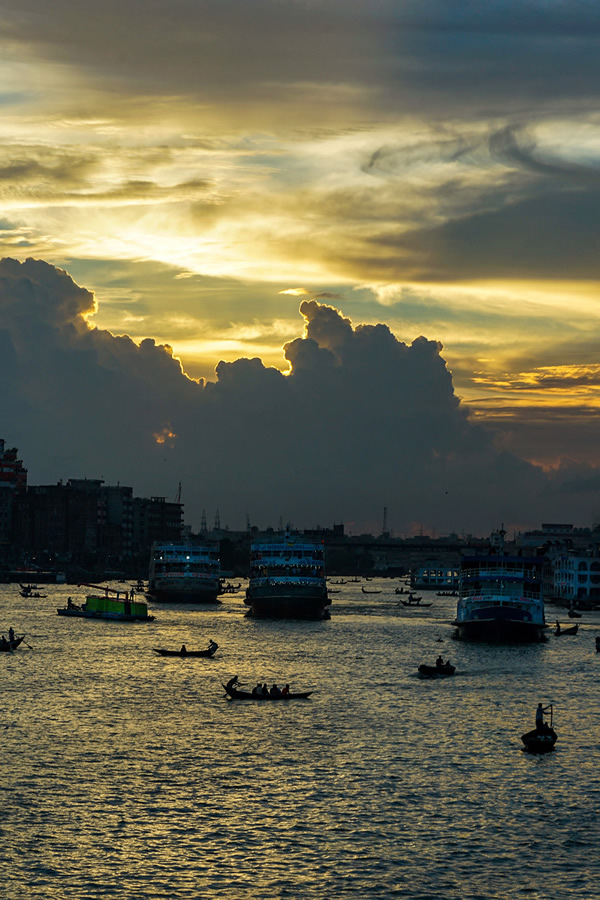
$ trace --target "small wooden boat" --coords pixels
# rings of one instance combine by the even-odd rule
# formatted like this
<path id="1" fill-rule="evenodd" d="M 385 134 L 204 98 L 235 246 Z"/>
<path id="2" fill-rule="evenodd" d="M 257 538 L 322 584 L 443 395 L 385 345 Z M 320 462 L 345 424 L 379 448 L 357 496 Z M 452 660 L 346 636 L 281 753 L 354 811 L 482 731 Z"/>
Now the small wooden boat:
<path id="1" fill-rule="evenodd" d="M 567 628 L 562 628 L 558 622 L 553 634 L 556 636 L 573 635 L 577 634 L 579 623 Z"/>
<path id="2" fill-rule="evenodd" d="M 0 652 L 10 652 L 16 649 L 20 645 L 24 638 L 24 634 L 11 640 L 5 639 L 0 641 Z"/>
<path id="3" fill-rule="evenodd" d="M 286 701 L 294 699 L 307 699 L 312 693 L 312 691 L 302 692 L 291 692 L 286 695 L 275 696 L 258 694 L 255 695 L 250 692 L 245 691 L 241 691 L 235 688 L 227 685 L 223 685 L 226 692 L 231 699 L 239 700 L 268 701 Z"/>
<path id="4" fill-rule="evenodd" d="M 218 648 L 218 644 L 212 642 L 210 646 L 203 650 L 188 650 L 184 647 L 178 650 L 159 648 L 153 648 L 153 651 L 164 657 L 178 657 L 182 658 L 193 657 L 197 657 L 212 658 L 215 652 Z"/>
<path id="5" fill-rule="evenodd" d="M 431 665 L 421 664 L 418 668 L 418 672 L 421 677 L 431 678 L 435 678 L 451 676 L 455 673 L 456 667 L 448 663 L 441 665 Z"/>
<path id="6" fill-rule="evenodd" d="M 553 750 L 558 737 L 556 732 L 551 726 L 545 725 L 540 729 L 534 729 L 522 735 L 525 750 L 531 753 L 545 753 Z"/>
<path id="7" fill-rule="evenodd" d="M 581 618 L 583 615 L 579 612 L 577 612 L 574 608 L 570 608 L 568 612 L 568 616 L 571 618 Z"/>
<path id="8" fill-rule="evenodd" d="M 361 589 L 362 593 L 367 594 L 377 594 L 381 593 L 381 589 L 368 589 L 363 586 Z"/>
<path id="9" fill-rule="evenodd" d="M 402 600 L 400 601 L 403 606 L 410 607 L 418 607 L 422 608 L 431 606 L 431 603 L 422 603 L 422 597 L 415 597 L 409 596 L 408 600 Z"/>

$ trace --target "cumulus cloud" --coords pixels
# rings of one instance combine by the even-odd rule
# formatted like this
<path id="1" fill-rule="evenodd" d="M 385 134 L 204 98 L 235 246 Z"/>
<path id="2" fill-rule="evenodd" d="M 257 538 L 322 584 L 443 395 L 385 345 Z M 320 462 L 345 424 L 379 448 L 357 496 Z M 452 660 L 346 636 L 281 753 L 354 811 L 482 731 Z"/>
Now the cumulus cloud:
<path id="1" fill-rule="evenodd" d="M 215 382 L 197 382 L 188 378 L 169 347 L 148 339 L 136 344 L 129 338 L 91 327 L 85 318 L 94 308 L 93 294 L 74 283 L 67 273 L 38 260 L 0 261 L 0 374 L 8 389 L 0 397 L 1 436 L 17 445 L 30 471 L 31 483 L 46 483 L 68 477 L 104 477 L 109 483 L 130 483 L 137 495 L 173 495 L 181 480 L 188 522 L 197 527 L 202 509 L 220 509 L 222 520 L 241 528 L 247 514 L 259 525 L 277 524 L 280 515 L 304 526 L 343 520 L 372 524 L 380 521 L 382 507 L 387 505 L 398 532 L 415 522 L 440 529 L 490 530 L 500 521 L 537 522 L 546 515 L 584 517 L 589 498 L 561 483 L 559 509 L 551 483 L 542 470 L 495 446 L 493 434 L 472 423 L 456 397 L 440 343 L 421 337 L 408 344 L 397 339 L 386 324 L 355 325 L 336 308 L 309 299 L 301 303 L 305 334 L 284 345 L 290 374 L 266 366 L 257 358 L 218 363 Z"/>

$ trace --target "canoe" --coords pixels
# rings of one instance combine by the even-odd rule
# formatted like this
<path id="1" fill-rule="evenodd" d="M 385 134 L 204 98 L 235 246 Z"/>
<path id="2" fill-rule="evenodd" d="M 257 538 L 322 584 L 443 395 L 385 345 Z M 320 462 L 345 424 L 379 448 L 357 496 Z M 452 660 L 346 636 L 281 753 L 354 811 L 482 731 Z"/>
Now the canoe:
<path id="1" fill-rule="evenodd" d="M 568 616 L 571 618 L 581 618 L 582 614 L 571 608 L 568 612 Z"/>
<path id="2" fill-rule="evenodd" d="M 363 594 L 377 594 L 381 593 L 381 589 L 368 589 L 364 587 L 361 588 Z"/>
<path id="3" fill-rule="evenodd" d="M 190 650 L 182 651 L 181 649 L 175 650 L 160 648 L 153 648 L 154 652 L 164 657 L 179 657 L 183 658 L 190 657 L 200 657 L 211 658 L 219 646 L 215 644 L 214 646 L 201 650 Z"/>
<path id="4" fill-rule="evenodd" d="M 250 692 L 237 690 L 236 688 L 228 686 L 224 684 L 223 687 L 231 699 L 262 701 L 285 701 L 293 699 L 307 699 L 312 693 L 312 691 L 302 692 L 291 692 L 284 696 L 258 695 L 254 695 Z"/>
<path id="5" fill-rule="evenodd" d="M 24 634 L 23 636 L 15 638 L 12 641 L 8 640 L 0 641 L 0 652 L 9 652 L 15 649 L 20 645 L 24 638 Z"/>
<path id="6" fill-rule="evenodd" d="M 400 602 L 403 606 L 408 607 L 416 607 L 423 608 L 428 607 L 432 605 L 431 603 L 422 603 L 420 598 L 416 598 L 412 600 L 401 600 Z"/>
<path id="7" fill-rule="evenodd" d="M 444 666 L 428 665 L 423 664 L 418 666 L 418 672 L 420 676 L 425 677 L 432 678 L 449 676 L 454 674 L 456 667 L 448 664 L 442 665 Z"/>
<path id="8" fill-rule="evenodd" d="M 525 746 L 524 749 L 532 753 L 545 753 L 553 750 L 558 737 L 557 734 L 552 727 L 546 726 L 541 730 L 535 729 L 522 735 L 522 740 Z"/>
<path id="9" fill-rule="evenodd" d="M 573 635 L 577 634 L 579 623 L 578 623 L 568 628 L 557 628 L 553 631 L 555 636 L 569 635 Z"/>

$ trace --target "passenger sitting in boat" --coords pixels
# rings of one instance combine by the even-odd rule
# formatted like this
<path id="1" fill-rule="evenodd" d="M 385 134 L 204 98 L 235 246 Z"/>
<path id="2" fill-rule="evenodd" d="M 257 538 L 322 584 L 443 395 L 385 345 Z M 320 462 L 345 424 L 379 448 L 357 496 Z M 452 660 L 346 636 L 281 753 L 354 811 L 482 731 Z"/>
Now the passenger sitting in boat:
<path id="1" fill-rule="evenodd" d="M 287 696 L 289 693 L 289 684 L 286 683 L 282 690 L 281 691 L 281 696 Z"/>
<path id="2" fill-rule="evenodd" d="M 281 696 L 281 691 L 278 686 L 274 683 L 271 688 L 269 693 L 271 697 L 277 697 Z"/>
<path id="3" fill-rule="evenodd" d="M 443 659 L 440 654 L 436 660 L 436 667 L 440 668 L 444 666 L 445 664 Z"/>
<path id="4" fill-rule="evenodd" d="M 11 642 L 15 640 L 15 633 L 12 627 L 10 627 L 8 633 L 10 643 Z"/>
<path id="5" fill-rule="evenodd" d="M 253 687 L 252 692 L 251 692 L 253 696 L 257 696 L 261 694 L 262 692 L 262 686 L 260 682 L 259 681 L 255 687 Z"/>
<path id="6" fill-rule="evenodd" d="M 73 609 L 74 607 L 74 605 L 72 601 L 72 598 L 69 596 L 67 600 L 67 608 L 69 609 Z"/>
<path id="7" fill-rule="evenodd" d="M 186 655 L 187 653 L 187 649 L 185 644 L 183 644 L 180 651 L 181 655 Z"/>
<path id="8" fill-rule="evenodd" d="M 266 683 L 263 683 L 261 690 L 262 695 L 265 696 L 269 696 L 269 691 L 268 687 Z"/>

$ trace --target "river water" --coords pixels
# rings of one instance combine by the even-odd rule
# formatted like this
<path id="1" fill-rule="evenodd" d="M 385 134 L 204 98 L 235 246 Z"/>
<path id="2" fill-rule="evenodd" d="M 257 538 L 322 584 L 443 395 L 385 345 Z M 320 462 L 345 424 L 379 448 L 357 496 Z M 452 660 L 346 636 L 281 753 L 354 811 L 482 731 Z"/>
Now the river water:
<path id="1" fill-rule="evenodd" d="M 154 605 L 155 623 L 128 624 L 57 617 L 68 596 L 83 600 L 81 588 L 50 585 L 47 599 L 22 599 L 15 584 L 0 587 L 0 630 L 27 634 L 17 652 L 0 654 L 2 756 L 0 760 L 0 848 L 4 860 L 2 897 L 51 900 L 99 898 L 222 898 L 226 900 L 297 898 L 385 898 L 462 900 L 596 898 L 599 874 L 600 716 L 597 700 L 600 666 L 593 639 L 600 633 L 600 613 L 585 613 L 577 636 L 550 637 L 546 644 L 520 647 L 462 643 L 452 639 L 455 599 L 423 593 L 432 606 L 421 610 L 399 607 L 395 580 L 369 581 L 367 596 L 356 583 L 336 587 L 329 621 L 277 622 L 246 618 L 242 594 L 226 595 L 218 608 Z M 220 684 L 235 674 L 250 687 L 258 680 L 315 690 L 312 698 L 273 705 L 227 701 Z M 559 740 L 554 753 L 536 757 L 521 751 L 520 735 L 533 727 L 537 702 L 552 703 Z M 440 652 L 458 667 L 454 678 L 422 681 L 415 673 L 420 662 L 432 663 Z M 212 637 L 220 646 L 214 659 L 161 658 L 152 647 L 202 649 Z M 546 617 L 553 623 L 559 612 L 550 606 Z"/>

